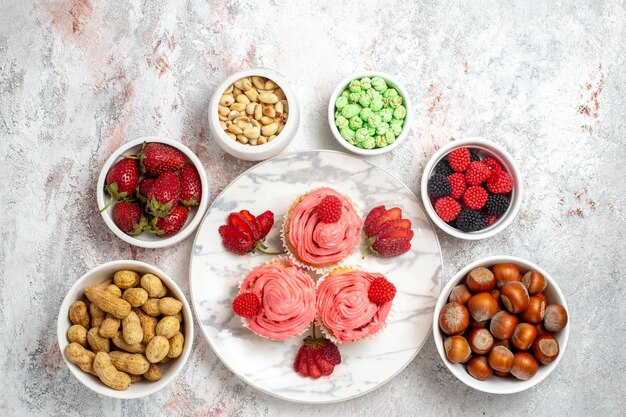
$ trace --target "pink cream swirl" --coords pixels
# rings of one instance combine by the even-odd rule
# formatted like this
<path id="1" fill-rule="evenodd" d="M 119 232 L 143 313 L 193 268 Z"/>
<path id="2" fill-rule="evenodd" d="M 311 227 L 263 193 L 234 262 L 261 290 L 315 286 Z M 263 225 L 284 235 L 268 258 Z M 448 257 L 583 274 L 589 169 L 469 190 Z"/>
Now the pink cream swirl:
<path id="1" fill-rule="evenodd" d="M 319 266 L 337 263 L 348 255 L 359 243 L 362 222 L 349 199 L 331 188 L 321 188 L 308 193 L 293 209 L 290 216 L 288 238 L 290 243 L 297 251 L 298 258 L 309 265 Z M 335 223 L 324 223 L 319 220 L 317 213 L 317 207 L 325 196 L 334 195 L 343 203 L 341 219 Z"/>
<path id="2" fill-rule="evenodd" d="M 307 273 L 295 265 L 278 263 L 274 263 L 258 267 L 246 275 L 240 286 L 239 294 L 252 291 L 259 299 L 261 304 L 261 310 L 255 317 L 244 319 L 249 329 L 262 336 L 277 340 L 282 340 L 299 334 L 308 327 L 315 317 L 315 287 L 314 283 Z"/>
<path id="3" fill-rule="evenodd" d="M 392 305 L 392 301 L 378 305 L 370 301 L 368 297 L 368 290 L 373 280 L 384 276 L 380 274 L 356 270 L 352 270 L 334 275 L 329 275 L 318 285 L 316 305 L 318 315 L 324 325 L 339 342 L 354 342 L 373 334 L 380 330 L 384 325 Z"/>

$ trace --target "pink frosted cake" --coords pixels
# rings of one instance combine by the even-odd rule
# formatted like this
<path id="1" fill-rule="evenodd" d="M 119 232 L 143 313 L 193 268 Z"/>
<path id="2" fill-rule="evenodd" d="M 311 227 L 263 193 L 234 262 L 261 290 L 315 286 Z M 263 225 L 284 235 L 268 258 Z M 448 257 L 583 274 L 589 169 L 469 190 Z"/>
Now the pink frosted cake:
<path id="1" fill-rule="evenodd" d="M 283 235 L 284 243 L 292 259 L 301 265 L 321 270 L 335 266 L 358 246 L 361 233 L 362 221 L 350 200 L 345 196 L 330 188 L 320 188 L 298 198 L 288 211 L 283 228 Z M 335 221 L 331 223 L 323 222 L 318 215 L 318 206 L 327 196 L 335 196 L 338 207 Z"/>
<path id="2" fill-rule="evenodd" d="M 258 305 L 256 314 L 248 317 L 242 317 L 245 326 L 258 335 L 275 340 L 282 340 L 300 334 L 308 328 L 315 318 L 315 284 L 306 272 L 286 260 L 275 260 L 270 263 L 259 266 L 247 274 L 240 285 L 239 295 L 251 293 L 257 297 Z"/>
<path id="3" fill-rule="evenodd" d="M 322 328 L 329 337 L 339 342 L 354 342 L 360 340 L 376 333 L 384 326 L 390 310 L 395 292 L 395 288 L 383 275 L 354 269 L 341 267 L 334 270 L 318 282 L 316 304 L 318 319 Z M 384 280 L 385 283 L 393 288 L 393 293 L 388 301 L 380 303 L 372 301 L 373 296 L 370 289 L 375 279 Z"/>

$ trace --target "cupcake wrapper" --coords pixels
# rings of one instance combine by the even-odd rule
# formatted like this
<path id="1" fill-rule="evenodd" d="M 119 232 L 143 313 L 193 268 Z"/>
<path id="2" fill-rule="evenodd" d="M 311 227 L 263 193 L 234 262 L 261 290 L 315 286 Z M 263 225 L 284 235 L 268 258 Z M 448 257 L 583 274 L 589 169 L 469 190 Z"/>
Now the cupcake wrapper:
<path id="1" fill-rule="evenodd" d="M 280 235 L 283 247 L 287 252 L 288 257 L 293 263 L 302 268 L 313 272 L 319 275 L 323 275 L 327 274 L 339 266 L 343 260 L 351 256 L 357 248 L 361 247 L 362 237 L 360 237 L 358 242 L 350 252 L 340 260 L 334 263 L 320 266 L 311 265 L 303 262 L 297 256 L 290 248 L 291 245 L 287 243 L 287 239 L 285 229 L 288 223 L 288 221 L 293 209 L 305 196 L 322 187 L 318 187 L 308 191 L 296 198 L 287 211 L 283 219 L 283 224 L 280 231 Z M 343 194 L 348 200 L 358 214 L 357 207 L 348 195 Z"/>
<path id="2" fill-rule="evenodd" d="M 245 277 L 246 276 L 255 269 L 261 266 L 265 266 L 278 263 L 285 265 L 288 265 L 293 263 L 288 256 L 279 256 L 267 261 L 263 262 L 249 269 L 242 277 L 238 284 L 239 291 L 241 291 L 241 286 Z M 247 329 L 251 332 L 258 336 L 269 340 L 276 341 L 281 341 L 290 339 L 294 337 L 299 337 L 301 336 L 310 329 L 310 323 L 305 327 L 298 333 L 292 336 L 282 339 L 276 339 L 266 336 L 260 334 L 254 331 L 249 328 L 248 320 L 243 317 L 239 317 L 243 327 Z M 316 317 L 313 322 L 318 318 Z"/>

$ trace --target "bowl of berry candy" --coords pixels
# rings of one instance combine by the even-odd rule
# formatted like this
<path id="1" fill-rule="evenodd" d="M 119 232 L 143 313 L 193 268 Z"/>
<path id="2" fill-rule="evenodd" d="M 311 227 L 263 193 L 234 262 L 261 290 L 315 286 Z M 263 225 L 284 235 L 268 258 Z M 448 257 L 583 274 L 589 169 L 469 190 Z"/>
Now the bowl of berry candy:
<path id="1" fill-rule="evenodd" d="M 435 224 L 445 232 L 458 238 L 469 240 L 478 240 L 493 236 L 505 229 L 513 220 L 517 214 L 521 204 L 523 189 L 522 177 L 516 163 L 507 151 L 499 145 L 481 138 L 468 138 L 453 141 L 439 149 L 428 162 L 424 170 L 421 183 L 421 194 L 425 209 Z"/>

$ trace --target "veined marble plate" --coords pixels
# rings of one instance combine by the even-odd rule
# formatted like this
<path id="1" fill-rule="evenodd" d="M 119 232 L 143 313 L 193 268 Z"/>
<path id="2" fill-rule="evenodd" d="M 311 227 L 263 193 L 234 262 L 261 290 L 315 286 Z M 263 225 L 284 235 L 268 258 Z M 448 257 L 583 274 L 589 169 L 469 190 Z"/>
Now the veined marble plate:
<path id="1" fill-rule="evenodd" d="M 204 335 L 217 355 L 228 368 L 246 382 L 265 393 L 287 400 L 306 403 L 326 403 L 344 401 L 372 391 L 389 381 L 407 366 L 417 354 L 430 333 L 434 307 L 441 289 L 442 260 L 438 240 L 429 219 L 414 194 L 401 182 L 379 167 L 363 159 L 338 152 L 321 150 L 282 155 L 258 164 L 238 177 L 215 199 L 197 233 L 190 262 L 190 281 L 192 302 Z M 302 377 L 292 369 L 295 356 L 304 336 L 281 341 L 273 341 L 260 337 L 242 326 L 240 319 L 232 313 L 231 305 L 243 275 L 258 264 L 268 261 L 273 257 L 259 254 L 242 256 L 234 255 L 224 249 L 218 231 L 230 212 L 248 209 L 255 215 L 267 210 L 274 211 L 276 222 L 266 241 L 271 250 L 281 248 L 280 231 L 283 218 L 292 201 L 301 194 L 322 186 L 329 186 L 350 197 L 364 219 L 371 208 L 383 204 L 388 207 L 401 206 L 405 217 L 410 219 L 415 233 L 410 251 L 398 257 L 385 259 L 369 255 L 363 259 L 364 243 L 343 263 L 382 273 L 396 285 L 398 291 L 385 328 L 375 336 L 353 343 L 341 343 L 342 364 L 336 366 L 333 375 L 316 380 Z"/>

